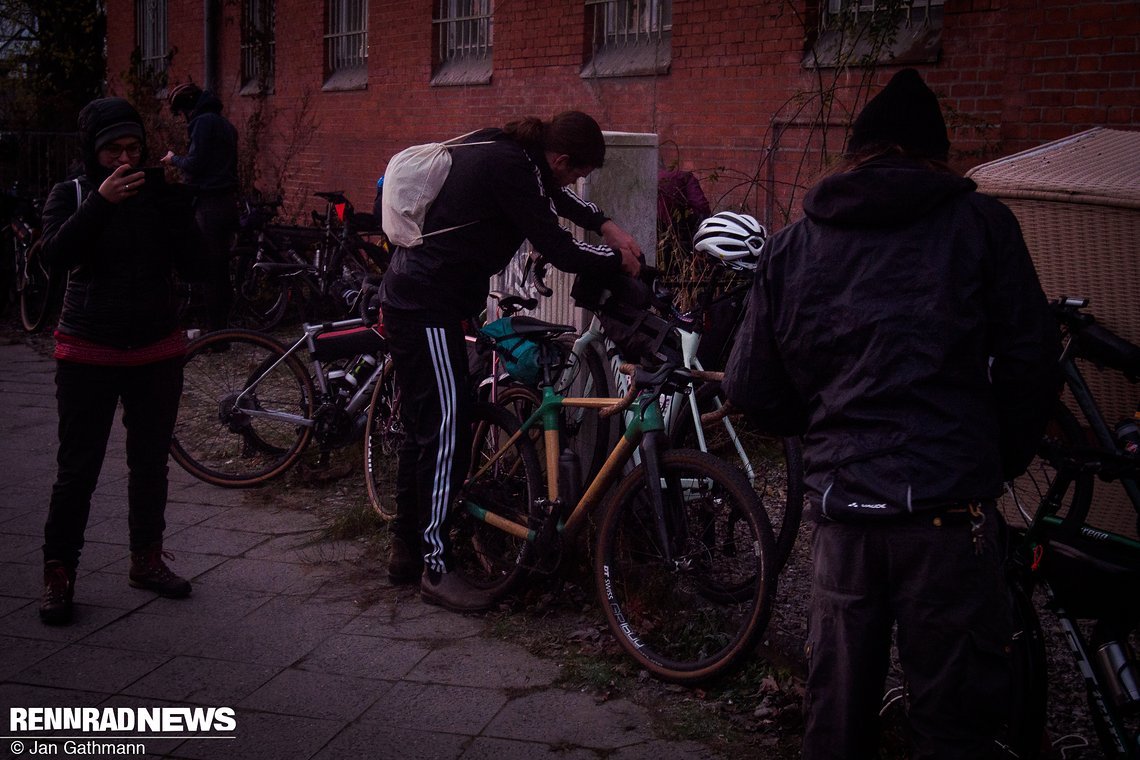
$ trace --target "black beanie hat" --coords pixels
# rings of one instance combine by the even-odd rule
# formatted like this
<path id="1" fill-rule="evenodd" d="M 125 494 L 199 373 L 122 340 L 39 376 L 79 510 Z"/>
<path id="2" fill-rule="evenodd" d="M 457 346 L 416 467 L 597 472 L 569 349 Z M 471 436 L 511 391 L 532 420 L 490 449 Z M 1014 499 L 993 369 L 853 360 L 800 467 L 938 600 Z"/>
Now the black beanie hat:
<path id="1" fill-rule="evenodd" d="M 127 100 L 117 97 L 107 97 L 91 101 L 81 110 L 78 119 L 78 124 L 84 158 L 88 175 L 94 179 L 110 173 L 99 165 L 97 155 L 100 148 L 110 142 L 128 136 L 138 138 L 143 144 L 144 152 L 146 147 L 145 132 L 142 120 L 138 112 Z"/>
<path id="2" fill-rule="evenodd" d="M 917 70 L 908 68 L 898 72 L 880 92 L 868 102 L 853 123 L 847 146 L 847 155 L 853 155 L 873 144 L 894 144 L 915 155 L 943 161 L 947 159 L 950 145 L 945 122 L 936 96 L 923 81 Z"/>

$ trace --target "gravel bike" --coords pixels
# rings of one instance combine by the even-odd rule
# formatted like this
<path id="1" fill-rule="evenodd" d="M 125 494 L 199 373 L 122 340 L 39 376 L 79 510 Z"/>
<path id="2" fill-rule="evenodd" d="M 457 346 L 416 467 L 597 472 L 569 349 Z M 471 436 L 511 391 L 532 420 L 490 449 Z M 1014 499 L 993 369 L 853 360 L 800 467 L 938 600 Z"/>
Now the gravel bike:
<path id="1" fill-rule="evenodd" d="M 499 600 L 512 592 L 532 573 L 556 573 L 563 558 L 594 515 L 600 516 L 594 547 L 594 580 L 609 626 L 625 651 L 642 667 L 663 680 L 697 684 L 723 674 L 749 654 L 767 624 L 775 591 L 772 533 L 766 516 L 742 471 L 702 451 L 668 448 L 658 398 L 696 379 L 695 372 L 683 367 L 679 357 L 650 369 L 628 365 L 622 368 L 633 381 L 624 398 L 571 398 L 558 393 L 554 381 L 566 363 L 565 347 L 557 338 L 574 329 L 517 316 L 509 338 L 525 338 L 538 344 L 543 396 L 540 404 L 523 422 L 502 406 L 479 404 L 476 409 L 470 471 L 453 509 L 451 535 L 458 573 Z M 563 409 L 585 409 L 597 414 L 611 415 L 633 409 L 625 431 L 595 477 L 583 481 L 579 459 L 559 436 Z M 541 461 L 530 433 L 541 430 L 543 456 Z M 623 470 L 636 450 L 641 462 L 626 474 Z"/>
<path id="2" fill-rule="evenodd" d="M 374 388 L 391 372 L 386 342 L 373 319 L 362 317 L 329 322 L 303 324 L 301 336 L 289 347 L 267 335 L 251 330 L 231 329 L 209 333 L 191 343 L 186 359 L 184 388 L 171 449 L 172 458 L 195 477 L 222 487 L 255 487 L 293 467 L 314 437 L 320 448 L 318 465 L 325 465 L 332 450 L 362 439 Z"/>
<path id="3" fill-rule="evenodd" d="M 1034 607 L 1025 603 L 1035 590 L 1059 623 L 1074 661 L 1083 677 L 1095 729 L 1106 758 L 1140 758 L 1140 672 L 1134 650 L 1140 618 L 1140 542 L 1121 528 L 1108 529 L 1090 523 L 1090 511 L 1102 500 L 1114 498 L 1129 505 L 1140 532 L 1140 457 L 1133 438 L 1114 436 L 1076 360 L 1083 360 L 1114 371 L 1134 382 L 1140 381 L 1140 348 L 1112 333 L 1085 310 L 1089 299 L 1065 297 L 1051 304 L 1066 339 L 1060 363 L 1072 406 L 1059 403 L 1037 455 L 1028 472 L 1009 484 L 1000 505 L 1016 535 L 1013 554 L 1014 592 L 1022 601 L 1018 612 L 1025 622 L 1026 645 L 1035 650 L 1024 656 L 1017 699 L 1026 715 L 1012 744 L 1019 757 L 1035 757 L 1044 727 L 1046 680 L 1044 646 L 1031 640 L 1040 634 Z"/>

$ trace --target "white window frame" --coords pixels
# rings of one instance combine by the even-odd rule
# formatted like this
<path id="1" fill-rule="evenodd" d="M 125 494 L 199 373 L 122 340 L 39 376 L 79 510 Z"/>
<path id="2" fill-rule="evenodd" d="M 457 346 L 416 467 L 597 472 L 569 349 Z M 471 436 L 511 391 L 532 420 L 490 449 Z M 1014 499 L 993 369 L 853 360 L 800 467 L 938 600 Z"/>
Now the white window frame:
<path id="1" fill-rule="evenodd" d="M 432 80 L 432 85 L 446 85 L 488 83 L 491 79 L 493 50 L 493 0 L 437 0 L 435 5 L 436 11 L 433 21 L 437 61 Z"/>
<path id="2" fill-rule="evenodd" d="M 672 0 L 584 0 L 590 43 L 590 57 L 581 74 L 586 77 L 609 76 L 652 75 L 667 73 L 671 62 Z"/>

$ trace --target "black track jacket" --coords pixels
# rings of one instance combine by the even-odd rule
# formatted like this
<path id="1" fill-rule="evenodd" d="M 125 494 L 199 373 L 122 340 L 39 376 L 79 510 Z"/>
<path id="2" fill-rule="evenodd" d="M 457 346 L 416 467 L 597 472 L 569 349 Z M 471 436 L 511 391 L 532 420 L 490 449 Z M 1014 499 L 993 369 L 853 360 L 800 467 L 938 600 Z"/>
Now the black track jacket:
<path id="1" fill-rule="evenodd" d="M 1002 203 L 977 192 L 974 182 L 896 158 L 877 160 L 824 180 L 804 198 L 806 217 L 768 240 L 757 269 L 748 312 L 728 363 L 725 387 L 729 399 L 759 425 L 779 434 L 804 434 L 806 483 L 818 517 L 852 521 L 879 519 L 997 496 L 1003 479 L 1024 470 L 1036 447 L 1057 394 L 1059 338 L 1015 217 Z"/>
<path id="2" fill-rule="evenodd" d="M 452 167 L 439 194 L 428 210 L 423 227 L 424 233 L 473 222 L 477 223 L 426 238 L 421 245 L 411 249 L 396 248 L 380 289 L 382 308 L 417 313 L 433 322 L 448 323 L 482 312 L 489 290 L 489 278 L 506 267 L 525 238 L 557 268 L 567 272 L 614 273 L 621 271 L 621 255 L 607 246 L 583 243 L 559 226 L 559 215 L 596 233 L 607 218 L 595 205 L 585 202 L 568 189 L 556 187 L 544 156 L 533 154 L 495 128 L 472 133 L 464 142 L 494 141 L 487 145 L 472 145 L 451 150 Z"/>

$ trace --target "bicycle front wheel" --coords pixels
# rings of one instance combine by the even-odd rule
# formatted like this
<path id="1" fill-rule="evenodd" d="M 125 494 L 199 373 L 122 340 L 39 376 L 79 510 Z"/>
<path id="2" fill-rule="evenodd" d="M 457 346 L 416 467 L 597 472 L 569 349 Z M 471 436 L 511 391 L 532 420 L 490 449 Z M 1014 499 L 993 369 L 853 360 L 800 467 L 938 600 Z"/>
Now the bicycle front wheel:
<path id="1" fill-rule="evenodd" d="M 476 587 L 490 592 L 495 600 L 501 599 L 514 590 L 527 574 L 535 552 L 532 536 L 518 535 L 518 531 L 538 531 L 541 518 L 537 501 L 544 488 L 538 460 L 529 436 L 521 436 L 508 446 L 511 436 L 519 429 L 519 421 L 504 408 L 482 403 L 476 405 L 473 420 L 472 456 L 469 474 L 451 515 L 450 539 L 456 566 L 454 570 Z M 515 533 L 503 528 L 504 521 L 512 522 Z"/>
<path id="2" fill-rule="evenodd" d="M 757 431 L 744 421 L 732 420 L 734 439 L 722 421 L 704 427 L 705 450 L 726 461 L 739 462 L 746 473 L 750 467 L 752 484 L 769 519 L 775 539 L 774 570 L 778 573 L 783 569 L 797 540 L 801 523 L 805 497 L 802 447 L 799 439 L 768 436 Z M 672 413 L 673 422 L 670 431 L 670 441 L 676 448 L 700 448 L 690 403 L 696 403 L 699 414 L 715 411 L 724 401 L 719 383 L 705 383 L 693 395 L 686 397 Z M 736 447 L 738 441 L 747 455 L 747 461 L 743 460 Z"/>
<path id="3" fill-rule="evenodd" d="M 366 425 L 364 454 L 365 460 L 365 480 L 370 503 L 375 512 L 385 520 L 392 520 L 396 514 L 395 493 L 399 450 L 407 433 L 399 417 L 398 393 L 395 384 L 394 367 L 390 358 L 385 358 L 385 365 L 373 391 Z"/>
<path id="4" fill-rule="evenodd" d="M 223 487 L 245 487 L 258 485 L 284 472 L 296 462 L 311 438 L 315 392 L 311 378 L 295 356 L 285 357 L 286 349 L 270 338 L 255 332 L 235 329 L 211 333 L 192 343 L 184 364 L 184 385 L 171 452 L 174 460 L 197 478 Z"/>
<path id="5" fill-rule="evenodd" d="M 727 672 L 749 654 L 767 625 L 775 590 L 772 558 L 774 547 L 770 524 L 742 472 L 703 451 L 673 449 L 660 455 L 661 483 L 648 483 L 645 465 L 640 465 L 621 481 L 608 500 L 597 537 L 595 579 L 609 626 L 623 648 L 639 665 L 662 680 L 685 684 L 704 682 Z M 664 500 L 664 532 L 669 550 L 663 545 L 661 525 L 650 498 L 652 490 L 660 490 Z"/>

